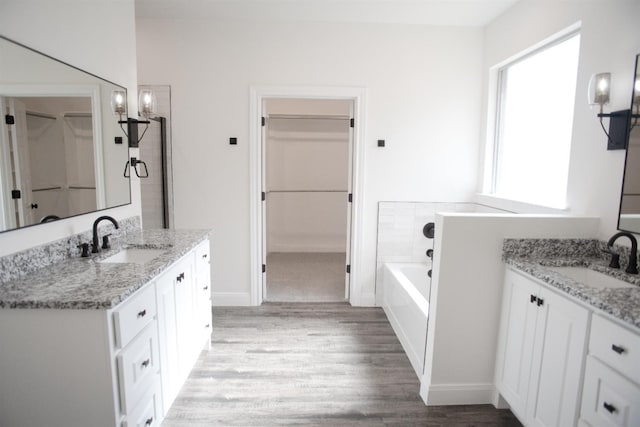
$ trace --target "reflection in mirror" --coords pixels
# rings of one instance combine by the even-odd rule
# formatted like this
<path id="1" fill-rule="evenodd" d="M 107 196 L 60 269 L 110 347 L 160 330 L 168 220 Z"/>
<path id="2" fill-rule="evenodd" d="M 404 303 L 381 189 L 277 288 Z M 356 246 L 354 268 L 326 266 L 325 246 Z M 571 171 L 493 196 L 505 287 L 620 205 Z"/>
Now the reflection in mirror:
<path id="1" fill-rule="evenodd" d="M 621 199 L 618 229 L 636 233 L 640 233 L 640 53 L 636 58 L 635 74 L 632 97 L 629 141 L 626 153 L 624 176 Z"/>
<path id="2" fill-rule="evenodd" d="M 4 118 L 0 123 L 0 232 L 51 221 L 130 203 L 130 181 L 122 175 L 122 168 L 128 158 L 128 146 L 116 137 L 123 137 L 111 108 L 111 92 L 126 89 L 1 37 L 0 38 L 0 116 Z"/>

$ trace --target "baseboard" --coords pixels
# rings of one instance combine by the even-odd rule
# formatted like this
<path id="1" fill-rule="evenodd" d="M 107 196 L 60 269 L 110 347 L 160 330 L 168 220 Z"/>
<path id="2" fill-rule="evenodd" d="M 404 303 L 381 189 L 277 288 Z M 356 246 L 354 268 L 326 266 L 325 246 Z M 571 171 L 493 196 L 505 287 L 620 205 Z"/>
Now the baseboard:
<path id="1" fill-rule="evenodd" d="M 492 404 L 494 388 L 493 384 L 434 384 L 430 385 L 422 383 L 420 387 L 420 396 L 427 406 L 440 405 L 452 405 L 475 404 Z"/>
<path id="2" fill-rule="evenodd" d="M 361 307 L 376 307 L 376 299 L 375 294 L 364 294 L 366 295 L 361 295 L 359 299 L 355 301 L 352 297 L 349 302 L 354 306 Z"/>
<path id="3" fill-rule="evenodd" d="M 212 306 L 251 306 L 251 297 L 250 293 L 246 292 L 215 292 L 215 290 L 212 294 Z"/>

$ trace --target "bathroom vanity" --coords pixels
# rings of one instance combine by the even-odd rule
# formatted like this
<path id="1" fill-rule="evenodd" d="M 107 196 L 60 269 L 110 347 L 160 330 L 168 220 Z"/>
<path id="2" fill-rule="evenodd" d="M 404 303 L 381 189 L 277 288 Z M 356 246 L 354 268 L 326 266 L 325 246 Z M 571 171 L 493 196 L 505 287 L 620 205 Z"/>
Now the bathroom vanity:
<path id="1" fill-rule="evenodd" d="M 0 291 L 0 426 L 154 426 L 160 424 L 202 350 L 209 346 L 212 327 L 209 238 L 208 232 L 153 230 L 137 232 L 126 237 L 119 247 L 104 252 L 93 258 L 71 258 L 2 285 Z"/>
<path id="2" fill-rule="evenodd" d="M 640 371 L 637 366 L 640 359 L 640 278 L 626 275 L 618 270 L 610 271 L 603 260 L 598 258 L 599 247 L 594 242 L 592 254 L 583 253 L 568 257 L 530 258 L 506 257 L 507 265 L 496 367 L 496 390 L 526 426 L 578 426 L 585 427 L 608 426 L 640 426 Z"/>

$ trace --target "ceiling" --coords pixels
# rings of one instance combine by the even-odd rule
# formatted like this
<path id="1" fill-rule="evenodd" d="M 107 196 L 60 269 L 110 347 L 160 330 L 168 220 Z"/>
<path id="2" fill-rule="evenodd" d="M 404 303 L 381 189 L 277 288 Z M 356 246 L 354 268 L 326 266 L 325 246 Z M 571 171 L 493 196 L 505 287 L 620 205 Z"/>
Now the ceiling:
<path id="1" fill-rule="evenodd" d="M 225 21 L 274 22 L 377 23 L 460 26 L 484 26 L 520 0 L 135 0 L 137 18 L 198 18 Z"/>

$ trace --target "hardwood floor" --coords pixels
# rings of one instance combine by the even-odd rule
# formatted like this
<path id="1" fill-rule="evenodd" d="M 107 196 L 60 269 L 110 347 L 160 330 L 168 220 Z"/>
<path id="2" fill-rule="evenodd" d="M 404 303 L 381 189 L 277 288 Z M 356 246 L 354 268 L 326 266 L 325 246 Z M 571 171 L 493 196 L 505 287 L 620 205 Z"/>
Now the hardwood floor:
<path id="1" fill-rule="evenodd" d="M 214 324 L 211 350 L 204 351 L 164 422 L 162 426 L 261 426 L 284 425 L 363 426 L 521 426 L 509 410 L 497 410 L 489 405 L 426 407 L 419 397 L 419 383 L 382 310 L 378 308 L 354 308 L 345 303 L 268 303 L 258 307 L 214 308 Z"/>

